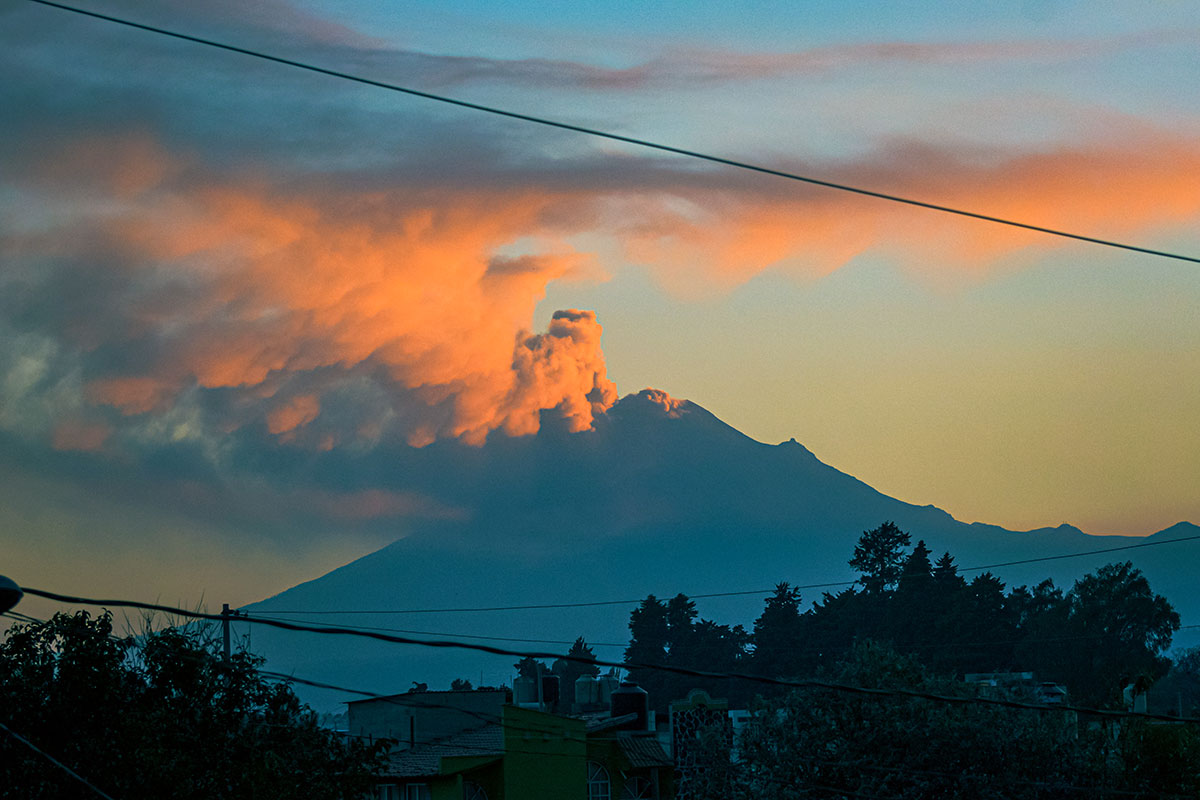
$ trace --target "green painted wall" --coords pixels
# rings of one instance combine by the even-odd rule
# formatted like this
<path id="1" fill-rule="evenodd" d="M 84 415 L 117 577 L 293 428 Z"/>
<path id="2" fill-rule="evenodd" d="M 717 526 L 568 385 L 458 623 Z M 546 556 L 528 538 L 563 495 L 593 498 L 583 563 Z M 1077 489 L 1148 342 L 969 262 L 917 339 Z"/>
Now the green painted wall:
<path id="1" fill-rule="evenodd" d="M 503 713 L 505 729 L 504 791 L 502 797 L 491 797 L 490 800 L 583 800 L 586 796 L 586 771 L 587 751 L 585 727 L 583 721 L 507 705 Z"/>

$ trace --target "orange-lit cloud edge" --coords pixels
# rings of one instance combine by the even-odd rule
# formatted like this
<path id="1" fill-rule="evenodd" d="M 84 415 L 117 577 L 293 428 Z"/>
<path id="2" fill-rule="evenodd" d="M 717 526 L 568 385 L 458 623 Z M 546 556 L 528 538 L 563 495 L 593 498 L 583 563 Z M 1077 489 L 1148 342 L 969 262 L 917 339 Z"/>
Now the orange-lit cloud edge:
<path id="1" fill-rule="evenodd" d="M 115 433 L 111 425 L 164 414 L 196 390 L 224 390 L 233 395 L 215 422 L 225 432 L 256 423 L 282 441 L 319 450 L 375 439 L 388 427 L 416 446 L 447 436 L 478 445 L 494 430 L 518 436 L 537 432 L 541 411 L 557 409 L 575 430 L 585 430 L 616 398 L 600 345 L 600 326 L 591 311 L 560 311 L 543 334 L 533 333 L 533 311 L 553 280 L 598 280 L 621 265 L 601 264 L 571 243 L 581 234 L 601 234 L 614 240 L 628 262 L 646 265 L 664 286 L 682 296 L 723 292 L 770 268 L 808 277 L 829 274 L 865 251 L 880 250 L 929 281 L 982 281 L 1001 258 L 1018 250 L 1045 251 L 1065 245 L 1061 240 L 811 187 L 714 170 L 702 174 L 678 172 L 660 162 L 644 171 L 615 159 L 632 177 L 620 188 L 544 178 L 450 186 L 413 182 L 382 189 L 335 178 L 287 184 L 214 171 L 144 135 L 75 140 L 22 175 L 23 184 L 72 208 L 59 228 L 7 236 L 6 250 L 66 263 L 102 243 L 119 287 L 102 317 L 55 332 L 83 354 L 125 341 L 148 343 L 145 362 L 91 370 L 84 385 L 85 412 L 59 421 L 52 434 L 55 448 L 98 449 Z M 1131 239 L 1194 224 L 1200 216 L 1200 194 L 1187 176 L 1200 173 L 1200 143 L 1132 127 L 1102 144 L 988 157 L 917 146 L 895 146 L 859 163 L 832 165 L 826 175 L 839 180 L 1048 226 Z M 383 402 L 353 411 L 325 412 L 364 381 L 383 394 Z M 107 200 L 103 212 L 79 211 L 61 196 L 82 186 Z M 107 421 L 87 420 L 88 409 L 119 411 Z"/>

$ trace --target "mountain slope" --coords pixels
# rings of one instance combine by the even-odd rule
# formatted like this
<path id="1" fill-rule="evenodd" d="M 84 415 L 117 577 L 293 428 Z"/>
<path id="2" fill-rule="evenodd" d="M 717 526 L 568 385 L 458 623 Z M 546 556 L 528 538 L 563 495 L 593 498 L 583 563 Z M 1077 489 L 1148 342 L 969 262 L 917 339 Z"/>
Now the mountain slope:
<path id="1" fill-rule="evenodd" d="M 798 585 L 853 580 L 846 562 L 860 533 L 890 518 L 938 553 L 948 549 L 966 567 L 1198 535 L 1200 528 L 1183 522 L 1148 539 L 1090 536 L 1068 525 L 1020 533 L 989 525 L 960 523 L 938 508 L 902 503 L 823 463 L 795 441 L 772 446 L 748 438 L 698 406 L 650 390 L 624 398 L 587 433 L 570 434 L 548 421 L 537 437 L 491 439 L 482 449 L 442 442 L 426 448 L 325 460 L 321 468 L 349 477 L 361 470 L 468 512 L 462 517 L 426 523 L 390 546 L 250 607 L 254 612 L 304 619 L 281 611 L 464 608 L 637 599 L 647 595 L 700 594 L 768 588 L 783 579 Z M 510 680 L 512 658 L 388 645 L 355 639 L 255 630 L 252 648 L 269 656 L 272 668 L 314 679 L 377 691 L 403 690 L 416 680 L 443 687 L 453 676 L 491 683 Z M 382 614 L 307 619 L 451 635 L 565 641 L 583 634 L 603 658 L 620 659 L 630 604 L 594 607 L 479 612 Z M 1111 560 L 1133 559 L 1188 619 L 1200 619 L 1200 606 L 1190 587 L 1199 541 L 995 569 L 1011 585 L 1054 577 L 1061 585 Z M 701 599 L 700 614 L 724 622 L 750 624 L 761 609 L 761 595 Z M 518 650 L 565 651 L 565 644 L 477 639 Z M 324 705 L 345 696 L 309 692 L 308 699 Z M 805 602 L 818 599 L 821 590 L 805 590 Z"/>

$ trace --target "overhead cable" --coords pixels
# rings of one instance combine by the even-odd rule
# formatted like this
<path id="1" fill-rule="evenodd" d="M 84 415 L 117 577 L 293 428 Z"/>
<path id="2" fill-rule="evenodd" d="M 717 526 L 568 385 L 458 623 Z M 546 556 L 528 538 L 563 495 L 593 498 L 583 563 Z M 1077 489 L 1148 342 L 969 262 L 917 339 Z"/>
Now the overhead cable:
<path id="1" fill-rule="evenodd" d="M 569 608 L 640 604 L 645 598 L 636 599 L 514 605 L 507 606 L 440 608 L 353 610 L 333 610 L 263 609 L 263 613 L 274 614 L 336 615 L 341 614 L 416 614 L 493 612 L 523 610 Z M 958 572 L 974 572 L 1041 562 L 1076 558 L 1163 545 L 1200 540 L 1200 535 L 1187 536 L 1065 554 L 1060 554 L 961 568 Z M 685 595 L 690 599 L 699 599 L 772 594 L 777 590 L 773 587 L 768 589 L 742 590 Z M 797 590 L 820 589 L 853 586 L 858 580 L 795 585 L 789 588 Z"/>
<path id="2" fill-rule="evenodd" d="M 162 28 L 49 0 L 29 0 L 38 4 L 177 39 L 245 55 L 308 71 L 463 108 L 700 160 L 826 188 L 958 216 L 1112 248 L 1200 264 L 1200 258 L 1057 229 L 822 179 L 635 137 L 450 97 L 361 76 L 211 39 Z"/>
<path id="3" fill-rule="evenodd" d="M 336 627 L 302 625 L 274 619 L 240 616 L 238 620 L 296 632 L 363 637 L 387 643 L 419 646 L 440 649 L 461 649 L 517 658 L 554 659 L 596 666 L 664 672 L 696 678 L 722 680 L 739 680 L 788 688 L 825 690 L 881 697 L 901 697 L 961 705 L 978 704 L 1045 712 L 1068 711 L 1109 718 L 1135 718 L 1177 722 L 1200 723 L 1200 719 L 1064 705 L 1048 705 L 977 696 L 957 696 L 907 689 L 884 689 L 851 685 L 815 679 L 795 680 L 747 673 L 711 671 L 673 665 L 615 661 L 549 652 L 521 651 L 473 642 L 415 639 L 377 632 Z M 27 594 L 74 605 L 125 607 L 168 613 L 188 618 L 216 621 L 227 620 L 226 616 L 137 601 L 88 598 L 66 595 L 28 587 L 22 587 Z"/>
<path id="4" fill-rule="evenodd" d="M 372 630 L 385 632 L 435 636 L 446 636 L 469 639 L 546 644 L 556 644 L 573 645 L 575 640 L 564 640 L 481 635 L 395 628 L 387 627 L 341 624 L 340 627 L 361 630 Z M 584 640 L 589 647 L 626 647 L 627 643 L 605 642 L 592 642 Z M 288 622 L 296 622 L 307 624 L 304 620 L 296 620 L 273 616 L 266 616 L 256 614 L 257 619 L 276 619 Z M 270 615 L 274 612 L 266 612 Z"/>
<path id="5" fill-rule="evenodd" d="M 115 800 L 110 796 L 73 770 L 0 721 L 0 728 L 10 736 L 43 757 L 56 767 L 106 800 Z"/>

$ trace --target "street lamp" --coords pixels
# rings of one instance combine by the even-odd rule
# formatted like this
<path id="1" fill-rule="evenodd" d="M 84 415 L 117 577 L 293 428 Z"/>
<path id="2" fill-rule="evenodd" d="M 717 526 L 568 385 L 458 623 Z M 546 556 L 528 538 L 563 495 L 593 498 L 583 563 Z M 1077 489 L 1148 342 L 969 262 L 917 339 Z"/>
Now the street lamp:
<path id="1" fill-rule="evenodd" d="M 19 586 L 12 580 L 0 574 L 0 613 L 6 612 L 13 608 L 23 597 L 23 593 Z"/>

